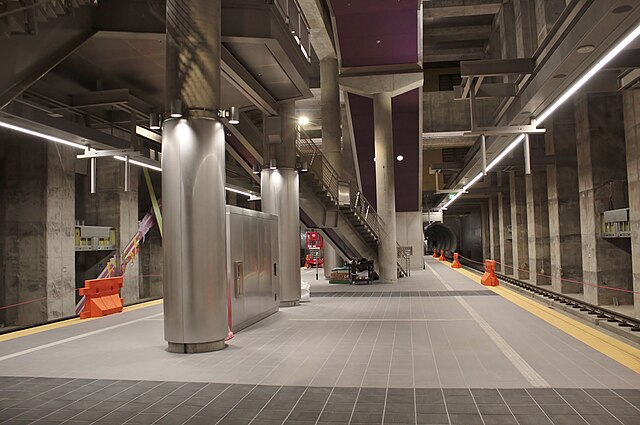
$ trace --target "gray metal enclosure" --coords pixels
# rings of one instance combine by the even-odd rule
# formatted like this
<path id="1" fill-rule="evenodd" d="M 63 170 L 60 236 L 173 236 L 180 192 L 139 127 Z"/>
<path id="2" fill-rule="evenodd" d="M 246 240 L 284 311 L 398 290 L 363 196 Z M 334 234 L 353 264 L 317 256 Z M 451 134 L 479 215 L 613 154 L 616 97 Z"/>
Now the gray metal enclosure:
<path id="1" fill-rule="evenodd" d="M 228 279 L 232 302 L 232 331 L 238 331 L 278 311 L 279 301 L 278 238 L 278 216 L 232 206 L 226 206 L 227 232 L 227 261 Z"/>

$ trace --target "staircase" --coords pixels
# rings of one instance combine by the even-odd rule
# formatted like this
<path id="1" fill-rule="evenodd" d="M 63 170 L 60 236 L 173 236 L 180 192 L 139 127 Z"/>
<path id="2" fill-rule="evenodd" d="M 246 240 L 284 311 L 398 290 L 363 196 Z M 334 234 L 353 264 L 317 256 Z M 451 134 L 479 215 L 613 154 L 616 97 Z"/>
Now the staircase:
<path id="1" fill-rule="evenodd" d="M 38 24 L 62 16 L 72 15 L 74 10 L 82 6 L 90 4 L 95 4 L 95 0 L 0 0 L 0 37 L 6 38 L 12 35 L 24 34 L 31 35 L 36 35 L 38 30 Z"/>
<path id="2" fill-rule="evenodd" d="M 375 210 L 357 187 L 355 183 L 342 180 L 337 172 L 323 155 L 320 150 L 302 129 L 298 128 L 298 133 L 296 143 L 297 154 L 303 163 L 307 164 L 308 172 L 302 174 L 301 179 L 307 186 L 311 188 L 326 210 L 342 216 L 356 231 L 359 236 L 373 251 L 377 253 L 378 241 L 384 224 Z M 403 249 L 398 249 L 398 277 L 408 276 L 408 258 Z"/>

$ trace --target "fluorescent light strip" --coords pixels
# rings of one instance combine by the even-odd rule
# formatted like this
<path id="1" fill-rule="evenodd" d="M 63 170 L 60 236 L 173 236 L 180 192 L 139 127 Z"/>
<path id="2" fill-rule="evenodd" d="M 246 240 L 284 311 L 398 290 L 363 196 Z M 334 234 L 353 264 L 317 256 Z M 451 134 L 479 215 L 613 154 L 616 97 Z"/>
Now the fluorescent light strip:
<path id="1" fill-rule="evenodd" d="M 225 187 L 226 190 L 232 192 L 236 193 L 241 194 L 250 198 L 254 196 L 251 193 L 228 187 Z"/>
<path id="2" fill-rule="evenodd" d="M 541 124 L 559 107 L 565 102 L 577 91 L 583 86 L 598 72 L 605 66 L 640 35 L 640 23 L 636 28 L 594 66 L 581 78 L 574 84 L 555 102 L 538 117 L 534 120 L 533 125 L 538 126 Z"/>
<path id="3" fill-rule="evenodd" d="M 623 50 L 637 38 L 640 36 L 640 23 L 636 28 L 598 62 L 591 69 L 569 88 L 566 92 L 538 117 L 533 121 L 533 125 L 537 127 L 543 123 L 547 118 L 581 88 L 596 74 L 610 62 Z M 518 137 L 487 166 L 486 170 L 488 171 L 496 165 L 510 152 L 520 143 L 524 140 L 525 136 L 524 134 Z M 480 173 L 466 185 L 464 186 L 462 191 L 457 194 L 443 206 L 441 210 L 446 208 L 452 203 L 465 191 L 482 178 L 482 173 Z"/>
<path id="4" fill-rule="evenodd" d="M 156 166 L 139 161 L 130 158 L 129 160 L 130 164 L 132 164 L 151 169 L 157 171 L 161 172 L 162 170 L 161 168 Z M 126 158 L 122 156 L 113 156 L 114 159 L 125 162 Z"/>
<path id="5" fill-rule="evenodd" d="M 30 135 L 48 140 L 53 142 L 62 144 L 79 149 L 86 150 L 87 146 L 77 143 L 73 142 L 43 133 L 36 131 L 28 129 L 4 122 L 0 121 L 0 127 Z"/>

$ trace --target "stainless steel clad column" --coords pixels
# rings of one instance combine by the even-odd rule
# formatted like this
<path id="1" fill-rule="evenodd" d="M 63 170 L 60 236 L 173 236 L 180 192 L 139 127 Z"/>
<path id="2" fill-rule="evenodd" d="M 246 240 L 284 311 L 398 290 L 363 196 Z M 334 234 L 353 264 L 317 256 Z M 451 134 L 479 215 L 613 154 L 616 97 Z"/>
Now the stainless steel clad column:
<path id="1" fill-rule="evenodd" d="M 383 222 L 378 247 L 378 258 L 381 281 L 396 282 L 397 277 L 396 213 L 395 200 L 393 139 L 392 122 L 392 98 L 390 93 L 379 93 L 373 95 L 374 113 L 375 172 L 376 178 L 377 212 Z"/>
<path id="2" fill-rule="evenodd" d="M 167 117 L 163 125 L 162 196 L 164 227 L 163 247 L 164 259 L 164 313 L 165 337 L 171 352 L 201 352 L 225 348 L 224 339 L 227 335 L 227 296 L 225 186 L 225 150 L 224 129 L 217 117 L 220 95 L 220 0 L 167 0 L 167 110 L 183 117 Z"/>
<path id="3" fill-rule="evenodd" d="M 270 159 L 275 158 L 277 163 L 277 169 L 266 169 L 261 172 L 261 186 L 262 208 L 263 212 L 278 215 L 279 257 L 280 305 L 284 307 L 299 305 L 301 293 L 299 214 L 299 174 L 295 169 L 296 155 L 296 130 L 295 103 L 291 101 L 281 103 L 280 118 L 280 141 L 272 147 L 266 144 L 264 157 L 267 164 Z M 275 151 L 275 157 L 270 156 L 272 151 Z"/>

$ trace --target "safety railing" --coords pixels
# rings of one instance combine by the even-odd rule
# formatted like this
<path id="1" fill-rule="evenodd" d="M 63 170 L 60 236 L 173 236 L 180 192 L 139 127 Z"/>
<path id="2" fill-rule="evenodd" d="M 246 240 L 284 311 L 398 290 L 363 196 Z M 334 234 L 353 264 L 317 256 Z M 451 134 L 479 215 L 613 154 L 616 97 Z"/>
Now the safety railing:
<path id="1" fill-rule="evenodd" d="M 275 4 L 288 25 L 294 38 L 300 47 L 307 60 L 311 61 L 310 30 L 310 26 L 305 17 L 297 1 L 295 0 L 276 0 Z"/>
<path id="2" fill-rule="evenodd" d="M 377 213 L 373 207 L 358 188 L 356 182 L 349 182 L 341 180 L 339 174 L 322 154 L 320 150 L 304 131 L 298 126 L 296 146 L 298 155 L 300 156 L 302 161 L 307 163 L 309 171 L 316 176 L 329 196 L 336 201 L 341 200 L 340 193 L 340 187 L 349 186 L 349 204 L 350 208 L 370 230 L 376 238 L 379 238 L 383 222 L 382 223 Z"/>
<path id="3" fill-rule="evenodd" d="M 410 256 L 411 258 L 410 251 L 411 247 L 406 247 L 400 246 L 399 242 L 396 242 L 397 248 L 397 256 L 398 260 L 397 263 L 400 273 L 406 276 L 410 276 Z"/>

